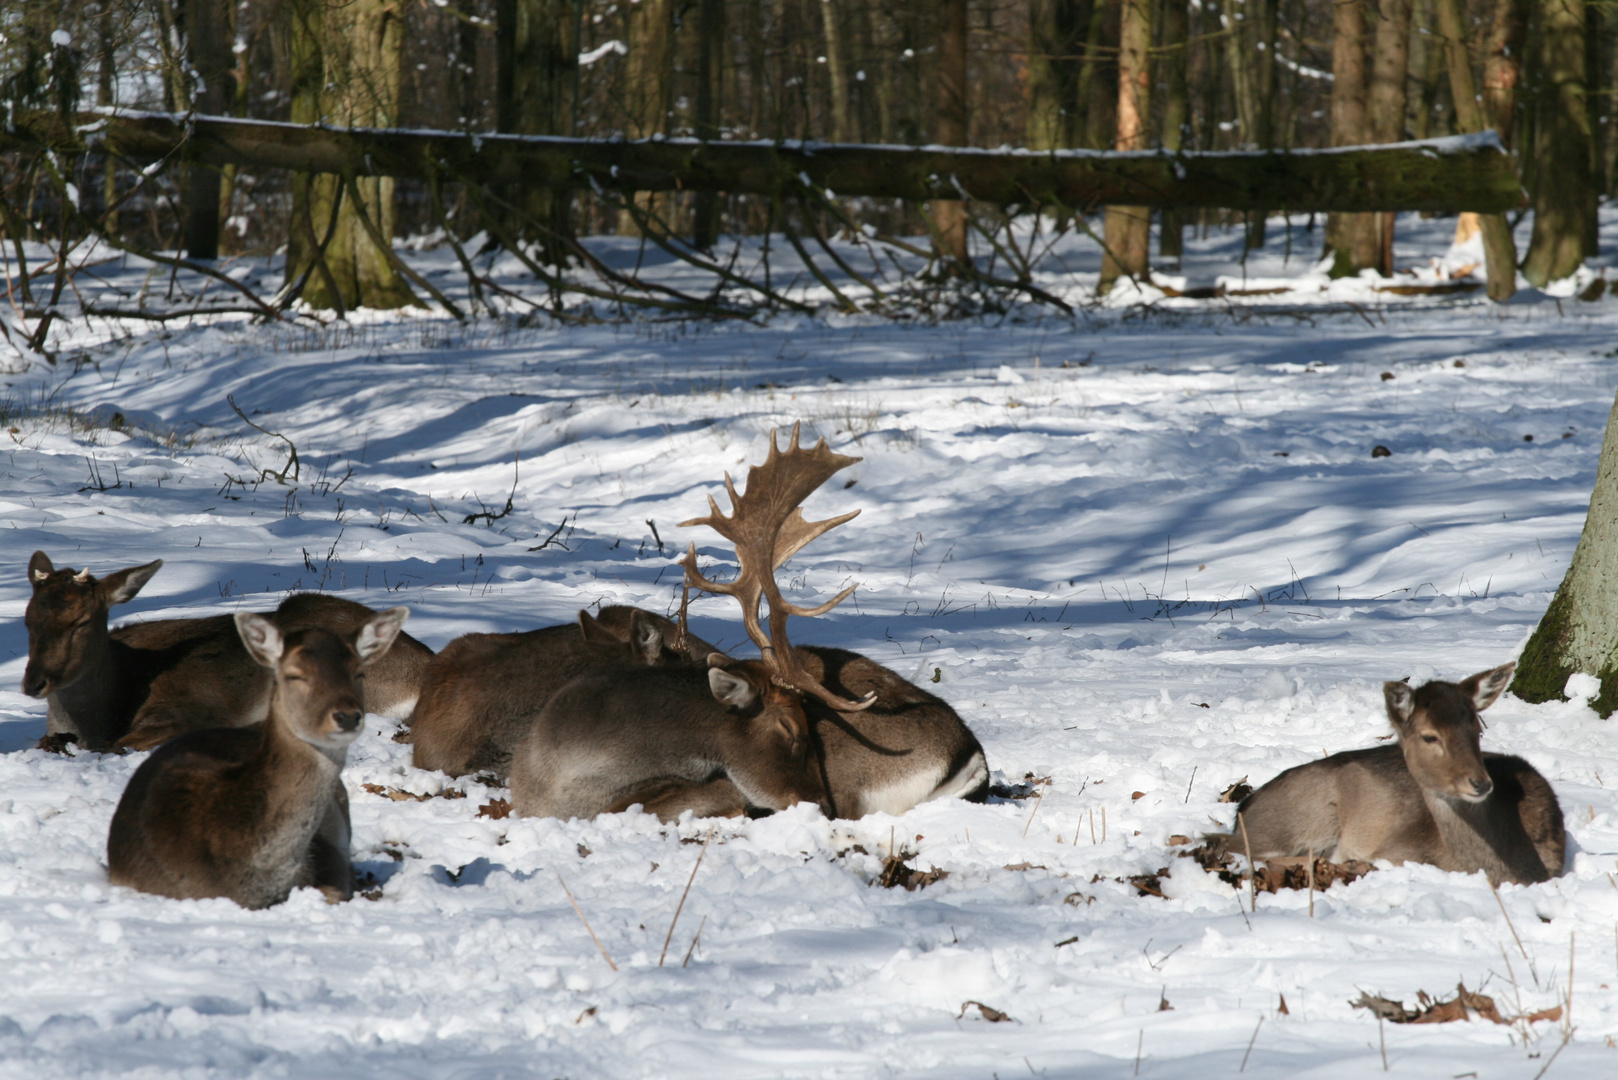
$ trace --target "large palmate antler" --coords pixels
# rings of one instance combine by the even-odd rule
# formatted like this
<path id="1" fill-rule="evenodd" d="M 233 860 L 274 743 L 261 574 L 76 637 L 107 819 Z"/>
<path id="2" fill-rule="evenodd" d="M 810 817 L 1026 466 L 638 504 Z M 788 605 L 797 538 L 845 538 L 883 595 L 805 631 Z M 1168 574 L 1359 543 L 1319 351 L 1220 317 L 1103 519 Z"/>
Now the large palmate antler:
<path id="1" fill-rule="evenodd" d="M 749 469 L 745 495 L 738 495 L 727 471 L 724 481 L 733 507 L 730 517 L 723 515 L 710 495 L 710 515 L 681 522 L 681 527 L 708 525 L 734 544 L 739 566 L 738 578 L 727 584 L 714 583 L 698 572 L 694 542 L 683 559 L 687 584 L 712 593 L 734 596 L 742 606 L 746 629 L 777 681 L 818 698 L 840 711 L 856 711 L 869 707 L 876 700 L 874 692 L 857 703 L 831 693 L 803 668 L 786 635 L 788 615 L 814 616 L 826 613 L 853 593 L 858 586 L 850 586 L 829 601 L 814 608 L 802 608 L 783 600 L 773 573 L 811 540 L 858 515 L 858 510 L 820 522 L 808 522 L 798 505 L 836 472 L 863 459 L 831 452 L 822 438 L 811 451 L 799 448 L 799 426 L 795 423 L 788 451 L 781 453 L 772 430 L 770 451 L 765 462 Z M 769 604 L 769 633 L 760 626 L 759 607 L 761 598 Z"/>

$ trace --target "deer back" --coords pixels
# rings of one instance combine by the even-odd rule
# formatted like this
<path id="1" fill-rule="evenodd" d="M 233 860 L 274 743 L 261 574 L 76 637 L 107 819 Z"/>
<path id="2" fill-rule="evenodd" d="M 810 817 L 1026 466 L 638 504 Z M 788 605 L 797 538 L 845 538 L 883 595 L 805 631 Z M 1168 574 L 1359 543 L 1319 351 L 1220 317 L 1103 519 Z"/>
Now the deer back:
<path id="1" fill-rule="evenodd" d="M 598 619 L 581 610 L 578 623 L 507 634 L 469 634 L 456 639 L 428 663 L 412 724 L 413 760 L 416 767 L 458 775 L 485 771 L 504 779 L 513 752 L 535 717 L 563 685 L 591 671 L 624 666 L 666 666 L 690 661 L 670 648 L 675 628 L 669 620 L 633 607 L 607 607 Z"/>
<path id="2" fill-rule="evenodd" d="M 323 628 L 305 628 L 283 635 L 269 618 L 243 613 L 235 618 L 248 654 L 273 671 L 273 687 L 267 720 L 253 727 L 195 730 L 165 743 L 138 768 L 115 811 L 108 838 L 108 864 L 112 883 L 175 898 L 227 897 L 248 908 L 279 904 L 293 888 L 312 884 L 337 900 L 351 895 L 347 801 L 339 779 L 340 760 L 359 731 L 365 710 L 361 668 L 386 653 L 408 613 L 398 608 L 379 614 L 352 634 L 337 634 Z"/>
<path id="3" fill-rule="evenodd" d="M 535 720 L 512 760 L 511 783 L 514 810 L 526 816 L 590 817 L 638 803 L 668 819 L 693 806 L 690 794 L 732 784 L 745 804 L 780 810 L 801 800 L 818 803 L 830 814 L 832 810 L 800 695 L 775 684 L 761 663 L 733 661 L 715 654 L 707 671 L 687 667 L 629 668 L 586 675 L 561 688 Z M 722 798 L 717 812 L 738 809 Z"/>

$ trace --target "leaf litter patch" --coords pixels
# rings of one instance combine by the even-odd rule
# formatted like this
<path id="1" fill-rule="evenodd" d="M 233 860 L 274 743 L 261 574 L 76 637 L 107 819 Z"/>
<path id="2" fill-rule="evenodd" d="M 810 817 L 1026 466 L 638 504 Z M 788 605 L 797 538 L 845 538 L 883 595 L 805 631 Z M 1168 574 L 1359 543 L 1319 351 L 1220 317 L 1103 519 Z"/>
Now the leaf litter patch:
<path id="1" fill-rule="evenodd" d="M 1424 1024 L 1469 1021 L 1476 1016 L 1501 1025 L 1512 1025 L 1520 1022 L 1559 1021 L 1563 1015 L 1562 1004 L 1515 1016 L 1503 1016 L 1492 997 L 1471 991 L 1460 982 L 1455 997 L 1448 1000 L 1437 999 L 1422 991 L 1417 992 L 1417 1008 L 1409 1009 L 1400 1002 L 1362 991 L 1359 998 L 1348 1003 L 1355 1009 L 1366 1009 L 1379 1019 L 1400 1024 Z"/>

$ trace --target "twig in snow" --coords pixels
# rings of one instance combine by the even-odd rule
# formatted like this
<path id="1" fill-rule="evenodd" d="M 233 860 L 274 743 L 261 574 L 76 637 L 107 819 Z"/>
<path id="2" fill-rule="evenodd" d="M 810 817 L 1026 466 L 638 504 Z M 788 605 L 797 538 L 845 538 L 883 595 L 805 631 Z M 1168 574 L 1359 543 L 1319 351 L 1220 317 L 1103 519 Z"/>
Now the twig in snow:
<path id="1" fill-rule="evenodd" d="M 662 967 L 674 931 L 697 872 L 714 833 L 711 829 L 703 845 L 681 897 L 671 922 L 659 959 L 658 966 Z"/>
<path id="2" fill-rule="evenodd" d="M 685 968 L 689 963 L 699 940 L 706 921 L 706 916 L 705 914 L 699 924 L 699 929 L 694 935 L 680 967 Z"/>
<path id="3" fill-rule="evenodd" d="M 1244 815 L 1239 812 L 1237 816 L 1239 825 L 1244 839 L 1244 845 L 1248 866 L 1247 870 L 1250 887 L 1251 907 L 1252 911 L 1256 914 L 1256 867 L 1253 861 L 1249 835 L 1245 824 Z"/>
<path id="4" fill-rule="evenodd" d="M 1188 804 L 1198 766 L 1194 766 L 1183 802 Z"/>
<path id="5" fill-rule="evenodd" d="M 611 969 L 617 973 L 618 968 L 600 941 L 559 873 L 557 873 L 558 880 L 575 912 L 580 919 L 592 940 Z"/>
<path id="6" fill-rule="evenodd" d="M 1035 815 L 1040 807 L 1046 789 L 1050 785 L 1048 783 L 1040 789 L 1038 796 L 1022 831 L 1022 837 L 1026 837 L 1027 832 Z"/>
<path id="7" fill-rule="evenodd" d="M 1262 1013 L 1249 1042 L 1240 1067 L 1238 1072 L 1245 1072 L 1245 1068 L 1259 1032 L 1266 1017 Z"/>

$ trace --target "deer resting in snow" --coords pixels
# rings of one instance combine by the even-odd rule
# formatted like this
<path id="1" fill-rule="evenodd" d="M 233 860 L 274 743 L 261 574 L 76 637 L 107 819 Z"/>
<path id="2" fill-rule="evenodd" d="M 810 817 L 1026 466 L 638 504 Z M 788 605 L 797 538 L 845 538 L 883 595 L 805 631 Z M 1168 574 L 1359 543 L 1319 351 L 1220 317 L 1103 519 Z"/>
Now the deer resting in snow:
<path id="1" fill-rule="evenodd" d="M 199 729 L 166 742 L 135 772 L 114 814 L 108 840 L 108 862 L 112 883 L 178 899 L 226 897 L 249 909 L 282 903 L 294 887 L 315 886 L 337 901 L 352 896 L 348 800 L 339 773 L 348 748 L 360 732 L 365 709 L 362 669 L 378 661 L 396 641 L 409 610 L 399 607 L 375 615 L 351 635 L 313 627 L 284 634 L 269 618 L 244 612 L 233 617 L 248 654 L 274 675 L 267 719 L 255 727 Z"/>
<path id="2" fill-rule="evenodd" d="M 1344 752 L 1285 771 L 1243 800 L 1238 809 L 1254 859 L 1318 854 L 1336 863 L 1352 859 L 1426 863 L 1465 873 L 1484 871 L 1491 882 L 1534 883 L 1562 873 L 1566 831 L 1557 799 L 1546 779 L 1522 758 L 1480 751 L 1480 712 L 1491 705 L 1510 683 L 1514 662 L 1455 683 L 1435 681 L 1414 689 L 1402 681 L 1383 684 L 1387 711 L 1399 741 L 1394 745 Z M 1213 840 L 1230 852 L 1242 853 L 1244 841 L 1239 824 L 1236 832 Z"/>
<path id="3" fill-rule="evenodd" d="M 56 569 L 45 552 L 35 552 L 27 569 L 33 593 L 24 615 L 29 637 L 29 655 L 22 686 L 25 695 L 48 700 L 47 736 L 71 736 L 87 748 L 100 749 L 112 744 L 139 750 L 150 749 L 177 734 L 202 727 L 247 725 L 265 719 L 273 679 L 246 652 L 231 616 L 160 620 L 108 629 L 108 609 L 132 600 L 163 564 L 161 560 L 120 570 L 98 580 L 87 570 Z M 407 716 L 431 650 L 404 634 L 398 645 L 371 674 L 371 705 L 378 712 Z M 283 633 L 318 624 L 344 634 L 356 630 L 376 613 L 361 604 L 327 595 L 302 593 L 289 596 L 271 617 Z"/>
<path id="4" fill-rule="evenodd" d="M 983 798 L 988 778 L 980 746 L 949 706 L 865 658 L 842 650 L 795 648 L 786 636 L 787 617 L 822 615 L 851 595 L 853 586 L 816 608 L 792 606 L 781 596 L 773 573 L 808 542 L 857 515 L 858 511 L 820 522 L 806 522 L 798 506 L 837 471 L 860 459 L 832 453 L 822 440 L 811 450 L 800 449 L 798 428 L 784 454 L 773 437 L 767 461 L 750 469 L 745 496 L 725 477 L 733 513 L 725 516 L 710 497 L 710 515 L 682 525 L 708 524 L 735 545 L 740 572 L 731 583 L 716 584 L 697 572 L 694 544 L 684 558 L 687 584 L 738 599 L 748 635 L 760 647 L 761 659 L 746 662 L 712 652 L 707 671 L 643 668 L 585 676 L 561 689 L 536 719 L 511 762 L 513 806 L 521 814 L 586 817 L 639 805 L 669 820 L 690 809 L 700 816 L 739 814 L 750 808 L 779 809 L 798 801 L 816 801 L 829 816 L 887 810 L 896 814 L 925 799 L 956 795 Z M 768 604 L 768 632 L 759 620 L 760 603 Z"/>
<path id="5" fill-rule="evenodd" d="M 663 667 L 684 663 L 704 666 L 713 646 L 690 637 L 680 650 L 672 646 L 679 640 L 674 623 L 663 617 L 634 607 L 607 606 L 595 617 L 581 610 L 576 624 L 547 627 L 521 633 L 467 634 L 452 641 L 427 664 L 411 725 L 414 766 L 458 776 L 486 770 L 504 781 L 514 749 L 551 697 L 571 680 L 589 672 L 628 666 Z"/>

